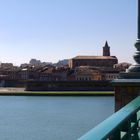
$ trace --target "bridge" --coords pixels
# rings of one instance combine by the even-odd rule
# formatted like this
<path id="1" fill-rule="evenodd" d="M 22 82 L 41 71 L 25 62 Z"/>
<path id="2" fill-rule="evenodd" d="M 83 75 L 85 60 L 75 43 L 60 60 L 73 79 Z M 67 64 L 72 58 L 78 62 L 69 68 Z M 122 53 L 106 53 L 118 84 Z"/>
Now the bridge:
<path id="1" fill-rule="evenodd" d="M 140 0 L 136 0 L 138 1 L 138 28 L 137 39 L 135 45 L 136 49 L 137 49 L 133 57 L 136 63 L 129 67 L 130 68 L 123 73 L 120 73 L 120 78 L 116 80 L 113 81 L 113 82 L 115 89 L 115 109 L 116 113 L 115 113 L 100 124 L 88 132 L 80 138 L 77 140 L 140 140 L 140 90 Z"/>
<path id="2" fill-rule="evenodd" d="M 100 124 L 98 125 L 86 134 L 77 140 L 139 140 L 140 138 L 139 132 L 140 128 L 139 122 L 140 120 L 140 96 L 137 97 L 137 98 L 132 101 L 124 107 L 115 113 Z"/>

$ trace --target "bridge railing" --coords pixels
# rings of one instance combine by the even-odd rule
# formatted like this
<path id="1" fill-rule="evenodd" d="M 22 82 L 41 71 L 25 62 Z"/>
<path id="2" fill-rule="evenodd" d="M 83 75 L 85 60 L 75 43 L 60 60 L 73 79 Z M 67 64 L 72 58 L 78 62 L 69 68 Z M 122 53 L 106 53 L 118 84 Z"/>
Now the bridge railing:
<path id="1" fill-rule="evenodd" d="M 140 139 L 138 134 L 139 130 L 140 111 L 140 96 L 139 96 L 136 98 L 121 109 L 108 118 L 104 121 L 88 132 L 80 138 L 77 140 L 138 140 Z"/>

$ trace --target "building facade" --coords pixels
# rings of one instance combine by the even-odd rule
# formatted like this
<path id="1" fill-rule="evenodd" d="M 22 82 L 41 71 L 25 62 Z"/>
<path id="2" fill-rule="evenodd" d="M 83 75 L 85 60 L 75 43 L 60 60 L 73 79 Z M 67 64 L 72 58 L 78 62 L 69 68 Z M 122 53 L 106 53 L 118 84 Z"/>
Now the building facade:
<path id="1" fill-rule="evenodd" d="M 95 81 L 99 80 L 98 81 L 102 80 L 102 72 L 101 74 L 100 70 L 87 66 L 79 66 L 81 67 L 77 67 L 75 70 L 75 80 L 82 81 L 86 81 L 97 80 Z"/>

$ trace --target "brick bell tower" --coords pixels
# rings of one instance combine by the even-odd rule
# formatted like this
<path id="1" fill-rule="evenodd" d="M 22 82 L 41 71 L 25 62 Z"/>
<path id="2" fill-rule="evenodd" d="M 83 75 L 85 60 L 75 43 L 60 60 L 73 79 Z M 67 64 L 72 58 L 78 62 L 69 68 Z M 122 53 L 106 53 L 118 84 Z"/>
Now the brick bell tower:
<path id="1" fill-rule="evenodd" d="M 103 56 L 110 56 L 110 47 L 108 46 L 108 42 L 106 40 L 105 46 L 103 48 Z"/>

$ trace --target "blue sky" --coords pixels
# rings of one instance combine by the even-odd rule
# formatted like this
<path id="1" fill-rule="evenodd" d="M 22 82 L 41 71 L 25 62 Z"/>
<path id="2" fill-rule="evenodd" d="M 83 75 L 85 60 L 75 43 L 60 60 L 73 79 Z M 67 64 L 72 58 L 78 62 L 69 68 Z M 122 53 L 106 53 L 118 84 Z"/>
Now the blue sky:
<path id="1" fill-rule="evenodd" d="M 22 63 L 27 62 L 32 58 L 40 59 L 42 61 L 52 62 L 56 62 L 59 60 L 67 58 L 71 58 L 77 55 L 102 55 L 102 45 L 103 47 L 105 42 L 107 39 L 111 49 L 111 55 L 116 55 L 120 62 L 129 62 L 133 63 L 133 59 L 132 56 L 135 51 L 134 44 L 137 37 L 137 0 L 0 0 L 0 62 L 11 62 L 17 65 Z"/>

